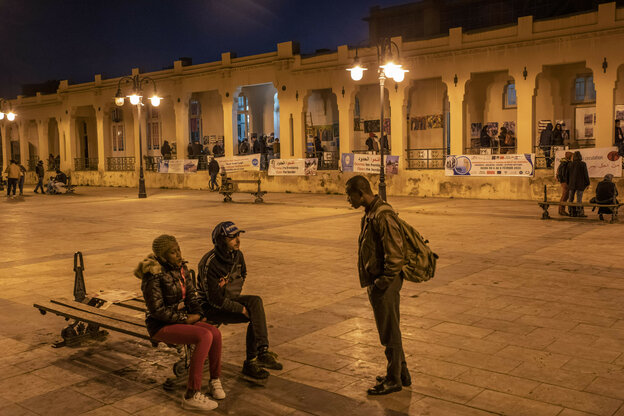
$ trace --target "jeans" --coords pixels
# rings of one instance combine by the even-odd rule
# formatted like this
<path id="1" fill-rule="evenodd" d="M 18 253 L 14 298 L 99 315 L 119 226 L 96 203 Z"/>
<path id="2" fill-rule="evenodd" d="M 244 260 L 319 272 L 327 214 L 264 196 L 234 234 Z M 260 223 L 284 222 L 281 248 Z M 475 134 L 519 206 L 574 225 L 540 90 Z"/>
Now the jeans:
<path id="1" fill-rule="evenodd" d="M 567 202 L 569 197 L 569 191 L 567 183 L 563 182 L 562 184 L 561 182 L 561 193 L 562 193 L 561 197 L 560 202 Z M 565 213 L 565 207 L 563 206 L 559 206 L 559 213 Z"/>
<path id="2" fill-rule="evenodd" d="M 569 202 L 574 203 L 575 195 L 576 197 L 576 203 L 581 204 L 584 191 L 585 190 L 569 190 Z M 570 214 L 575 215 L 579 215 L 583 212 L 583 208 L 581 207 L 570 207 Z"/>
<path id="3" fill-rule="evenodd" d="M 172 344 L 194 344 L 196 347 L 191 357 L 187 387 L 190 390 L 197 391 L 201 390 L 203 367 L 207 356 L 209 358 L 210 374 L 211 379 L 216 379 L 220 377 L 221 369 L 221 360 L 222 340 L 220 331 L 215 327 L 209 324 L 201 322 L 198 322 L 192 325 L 184 324 L 174 324 L 168 325 L 160 329 L 153 337 L 154 340 Z"/>
<path id="4" fill-rule="evenodd" d="M 37 185 L 34 191 L 36 193 L 38 189 L 41 189 L 41 192 L 44 193 L 45 191 L 43 185 L 43 177 L 40 177 L 39 176 Z"/>
<path id="5" fill-rule="evenodd" d="M 11 192 L 11 188 L 14 196 L 15 197 L 18 180 L 17 178 L 8 178 L 7 181 L 7 196 L 9 196 Z"/>
<path id="6" fill-rule="evenodd" d="M 20 176 L 18 183 L 19 190 L 19 194 L 22 195 L 23 195 L 23 189 L 24 185 L 25 175 L 21 175 L 23 176 Z"/>
<path id="7" fill-rule="evenodd" d="M 210 174 L 210 178 L 209 185 L 210 189 L 213 190 L 218 189 L 217 178 L 218 173 L 213 173 L 215 174 Z"/>
<path id="8" fill-rule="evenodd" d="M 249 295 L 245 295 L 230 299 L 244 305 L 248 312 L 249 318 L 241 313 L 236 313 L 215 309 L 209 308 L 205 310 L 205 314 L 209 320 L 218 323 L 240 323 L 249 322 L 246 334 L 246 355 L 248 360 L 253 359 L 258 353 L 259 348 L 269 346 L 265 312 L 262 300 L 259 296 Z"/>

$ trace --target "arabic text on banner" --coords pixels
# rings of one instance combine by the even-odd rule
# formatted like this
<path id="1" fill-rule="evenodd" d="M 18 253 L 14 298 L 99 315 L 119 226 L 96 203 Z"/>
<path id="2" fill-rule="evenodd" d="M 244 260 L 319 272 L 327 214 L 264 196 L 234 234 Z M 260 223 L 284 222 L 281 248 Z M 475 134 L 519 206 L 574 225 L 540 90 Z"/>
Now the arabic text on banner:
<path id="1" fill-rule="evenodd" d="M 159 164 L 158 171 L 160 173 L 176 173 L 180 174 L 189 173 L 197 173 L 198 161 L 197 159 L 171 159 L 169 160 L 161 160 Z"/>
<path id="2" fill-rule="evenodd" d="M 236 156 L 229 158 L 222 157 L 220 158 L 216 158 L 216 160 L 219 164 L 220 170 L 225 170 L 228 174 L 241 171 L 260 171 L 260 154 L 251 154 L 253 155 Z"/>
<path id="3" fill-rule="evenodd" d="M 619 155 L 616 147 L 609 147 L 607 148 L 594 148 L 578 149 L 581 153 L 583 161 L 586 163 L 590 179 L 591 178 L 602 178 L 607 174 L 611 174 L 617 177 L 622 177 L 622 160 Z M 554 174 L 556 174 L 561 159 L 565 156 L 565 152 L 573 152 L 576 150 L 560 150 L 555 152 Z"/>
<path id="4" fill-rule="evenodd" d="M 317 174 L 318 164 L 318 158 L 307 158 L 305 159 L 271 159 L 268 170 L 268 176 L 308 176 Z"/>
<path id="5" fill-rule="evenodd" d="M 341 158 L 341 166 L 343 172 L 370 173 L 375 174 L 379 174 L 380 168 L 380 155 L 376 154 L 364 154 L 342 153 Z M 386 168 L 386 174 L 398 174 L 398 169 L 399 155 L 384 155 L 384 159 Z"/>
<path id="6" fill-rule="evenodd" d="M 447 156 L 445 166 L 445 176 L 519 176 L 530 177 L 534 175 L 534 166 L 535 154 L 504 154 L 502 155 L 453 155 Z"/>

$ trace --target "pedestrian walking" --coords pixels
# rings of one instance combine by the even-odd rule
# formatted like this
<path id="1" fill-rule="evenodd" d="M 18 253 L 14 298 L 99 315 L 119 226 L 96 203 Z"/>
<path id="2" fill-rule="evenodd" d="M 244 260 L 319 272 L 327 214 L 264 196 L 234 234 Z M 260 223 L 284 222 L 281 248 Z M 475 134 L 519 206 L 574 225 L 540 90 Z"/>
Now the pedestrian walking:
<path id="1" fill-rule="evenodd" d="M 243 254 L 240 250 L 240 234 L 244 233 L 231 220 L 217 224 L 212 233 L 212 242 L 215 247 L 203 256 L 198 265 L 198 286 L 205 316 L 209 316 L 212 321 L 218 323 L 248 323 L 246 335 L 246 358 L 243 364 L 242 373 L 254 380 L 265 380 L 270 374 L 265 368 L 280 370 L 284 367 L 277 360 L 277 354 L 269 350 L 268 333 L 264 308 L 261 297 L 254 295 L 241 295 L 247 275 L 247 270 Z"/>
<path id="2" fill-rule="evenodd" d="M 25 178 L 26 171 L 27 171 L 25 167 L 20 163 L 18 164 L 20 171 L 20 175 L 18 181 L 19 195 L 23 197 L 23 190 Z"/>
<path id="3" fill-rule="evenodd" d="M 396 213 L 378 195 L 374 195 L 367 179 L 358 174 L 347 181 L 346 188 L 349 203 L 355 208 L 364 207 L 365 212 L 361 220 L 361 230 L 358 242 L 358 268 L 361 287 L 366 287 L 373 312 L 381 344 L 385 347 L 385 353 L 387 360 L 387 371 L 385 375 L 377 377 L 377 384 L 368 390 L 368 395 L 384 395 L 402 390 L 402 386 L 411 386 L 411 378 L 408 370 L 402 345 L 400 326 L 400 290 L 403 284 L 402 269 L 405 261 L 406 249 L 404 238 Z"/>
<path id="4" fill-rule="evenodd" d="M 222 399 L 226 396 L 220 380 L 222 340 L 220 331 L 214 326 L 207 323 L 202 311 L 196 288 L 187 267 L 182 259 L 180 248 L 175 237 L 168 235 L 161 235 L 152 242 L 152 253 L 139 263 L 134 272 L 135 276 L 141 280 L 141 286 L 147 310 L 146 315 L 146 326 L 151 339 L 172 344 L 191 344 L 196 345 L 191 357 L 186 391 L 182 398 L 182 407 L 191 410 L 208 411 L 214 409 L 219 405 L 201 392 L 204 362 L 208 357 L 210 374 L 209 393 L 215 399 Z"/>
<path id="5" fill-rule="evenodd" d="M 569 168 L 568 188 L 569 190 L 569 202 L 574 202 L 576 195 L 576 203 L 581 205 L 584 191 L 590 184 L 587 166 L 583 160 L 580 151 L 575 151 L 572 158 Z M 570 215 L 573 216 L 586 217 L 583 207 L 570 207 Z"/>
<path id="6" fill-rule="evenodd" d="M 219 164 L 216 160 L 215 157 L 212 157 L 208 165 L 208 170 L 210 177 L 209 186 L 211 191 L 213 191 L 218 190 L 217 177 L 218 174 L 220 169 Z"/>
<path id="7" fill-rule="evenodd" d="M 12 159 L 4 172 L 7 174 L 7 197 L 11 197 L 11 189 L 14 198 L 16 194 L 16 190 L 19 178 L 20 178 L 21 170 L 19 166 L 16 161 Z"/>
<path id="8" fill-rule="evenodd" d="M 38 189 L 41 189 L 41 194 L 45 193 L 45 191 L 43 185 L 43 181 L 45 173 L 45 171 L 42 160 L 40 160 L 37 164 L 35 169 L 38 180 L 38 182 L 35 189 L 34 188 L 34 193 L 38 193 Z"/>

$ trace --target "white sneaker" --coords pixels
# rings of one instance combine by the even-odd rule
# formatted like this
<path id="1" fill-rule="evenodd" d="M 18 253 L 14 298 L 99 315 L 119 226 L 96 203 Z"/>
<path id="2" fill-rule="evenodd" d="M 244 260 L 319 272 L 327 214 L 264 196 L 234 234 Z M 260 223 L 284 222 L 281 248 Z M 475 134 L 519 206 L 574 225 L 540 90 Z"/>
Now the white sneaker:
<path id="1" fill-rule="evenodd" d="M 215 399 L 220 400 L 225 399 L 226 395 L 223 389 L 220 379 L 212 379 L 209 381 L 210 391 L 210 395 Z"/>
<path id="2" fill-rule="evenodd" d="M 186 399 L 183 394 L 182 401 L 182 408 L 190 410 L 207 411 L 213 410 L 218 407 L 217 402 L 213 401 L 203 394 L 197 390 L 190 399 Z"/>

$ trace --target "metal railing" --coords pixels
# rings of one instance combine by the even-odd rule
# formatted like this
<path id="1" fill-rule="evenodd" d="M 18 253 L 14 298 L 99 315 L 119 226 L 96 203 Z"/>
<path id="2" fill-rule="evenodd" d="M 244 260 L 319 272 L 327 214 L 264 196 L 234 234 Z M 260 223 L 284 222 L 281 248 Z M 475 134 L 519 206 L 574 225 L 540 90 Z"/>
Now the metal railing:
<path id="1" fill-rule="evenodd" d="M 98 158 L 74 158 L 74 165 L 76 171 L 98 171 Z"/>
<path id="2" fill-rule="evenodd" d="M 406 169 L 444 169 L 446 157 L 449 153 L 448 149 L 442 148 L 431 148 L 427 149 L 423 148 L 414 148 L 412 149 L 406 149 Z"/>
<path id="3" fill-rule="evenodd" d="M 468 147 L 464 149 L 464 154 L 471 155 L 488 155 L 493 154 L 491 155 L 506 154 L 516 154 L 517 150 L 516 146 L 501 146 L 497 147 Z"/>
<path id="4" fill-rule="evenodd" d="M 148 155 L 144 156 L 144 167 L 145 171 L 147 171 L 158 172 L 158 168 L 161 160 L 163 159 L 162 156 L 146 156 Z"/>
<path id="5" fill-rule="evenodd" d="M 340 160 L 338 151 L 324 151 L 320 152 L 306 152 L 306 158 L 318 158 L 318 170 L 338 170 Z"/>
<path id="6" fill-rule="evenodd" d="M 106 157 L 106 171 L 135 171 L 135 157 Z"/>

